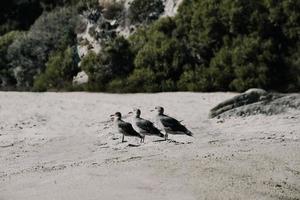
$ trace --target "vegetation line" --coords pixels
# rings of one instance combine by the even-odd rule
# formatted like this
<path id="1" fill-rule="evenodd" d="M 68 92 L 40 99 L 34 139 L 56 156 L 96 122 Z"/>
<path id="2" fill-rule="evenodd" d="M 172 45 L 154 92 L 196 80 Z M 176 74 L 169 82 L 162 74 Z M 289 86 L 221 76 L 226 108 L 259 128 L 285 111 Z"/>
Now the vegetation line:
<path id="1" fill-rule="evenodd" d="M 300 92 L 300 0 L 246 0 L 242 1 L 222 0 L 184 0 L 174 17 L 160 17 L 164 11 L 164 0 L 135 0 L 127 6 L 126 2 L 110 0 L 71 0 L 67 1 L 63 0 L 52 2 L 41 0 L 12 1 L 5 7 L 1 6 L 0 23 L 0 79 L 1 89 L 44 91 L 51 90 L 121 92 L 202 91 L 243 91 L 254 87 L 283 92 Z M 89 28 L 86 22 L 80 20 L 85 13 L 88 21 L 94 24 L 88 32 L 102 48 L 99 52 L 91 50 L 81 57 L 78 53 L 78 49 L 82 44 L 91 47 L 95 45 L 79 37 L 79 33 Z M 73 77 L 83 70 L 88 76 L 88 82 L 80 85 L 72 84 Z M 124 37 L 116 30 L 120 27 L 132 29 L 128 37 Z"/>

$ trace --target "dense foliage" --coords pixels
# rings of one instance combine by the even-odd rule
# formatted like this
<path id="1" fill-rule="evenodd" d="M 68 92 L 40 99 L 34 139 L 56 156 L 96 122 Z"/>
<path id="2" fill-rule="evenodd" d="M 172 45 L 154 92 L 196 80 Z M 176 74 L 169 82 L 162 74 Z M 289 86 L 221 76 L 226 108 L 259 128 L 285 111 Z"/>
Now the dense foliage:
<path id="1" fill-rule="evenodd" d="M 67 6 L 77 4 L 77 2 L 82 2 L 81 5 L 85 5 L 87 1 L 92 1 L 90 0 L 57 0 L 53 1 L 47 0 L 11 0 L 9 1 L 0 1 L 0 35 L 4 34 L 12 30 L 28 30 L 29 28 L 41 14 L 45 11 L 50 11 L 59 6 Z"/>
<path id="2" fill-rule="evenodd" d="M 67 46 L 74 45 L 76 38 L 74 32 L 76 18 L 72 9 L 66 9 L 62 8 L 49 13 L 44 13 L 32 26 L 29 32 L 16 40 L 9 46 L 7 56 L 10 61 L 9 65 L 15 72 L 15 78 L 17 83 L 17 87 L 24 88 L 30 88 L 33 84 L 36 75 L 45 70 L 46 64 L 49 58 L 50 52 L 60 51 L 64 50 Z"/>
<path id="3" fill-rule="evenodd" d="M 144 23 L 148 24 L 154 20 L 158 19 L 158 18 L 164 10 L 164 5 L 162 0 L 134 0 L 130 3 L 129 12 L 129 17 L 130 21 L 134 24 L 137 23 Z"/>
<path id="4" fill-rule="evenodd" d="M 39 74 L 36 78 L 34 82 L 34 90 L 37 91 L 45 91 L 51 89 L 57 89 L 61 90 L 70 88 L 73 77 L 76 76 L 79 71 L 79 69 L 77 65 L 79 60 L 79 58 L 75 48 L 74 47 L 72 48 L 68 47 L 63 51 L 58 51 L 53 53 L 53 55 L 50 55 L 48 62 L 46 64 L 46 68 L 44 73 Z"/>
<path id="5" fill-rule="evenodd" d="M 296 0 L 184 0 L 175 17 L 167 17 L 159 18 L 164 9 L 163 0 L 134 0 L 129 6 L 129 18 L 131 22 L 139 27 L 130 38 L 116 37 L 103 46 L 99 54 L 91 52 L 81 60 L 80 68 L 76 67 L 79 61 L 76 50 L 76 18 L 79 12 L 99 5 L 98 0 L 62 0 L 51 3 L 47 1 L 24 1 L 13 1 L 6 7 L 1 7 L 0 22 L 0 73 L 2 88 L 10 86 L 41 91 L 52 89 L 65 89 L 71 87 L 72 78 L 79 70 L 83 70 L 89 75 L 89 81 L 85 89 L 93 91 L 126 92 L 150 92 L 183 90 L 188 91 L 243 91 L 249 88 L 254 87 L 286 92 L 291 91 L 300 91 L 300 1 Z M 113 4 L 106 0 L 102 0 L 100 5 L 106 18 L 113 20 L 123 17 L 124 6 L 120 3 Z M 12 30 L 28 30 L 26 33 Z M 30 12 L 27 18 L 22 17 Z M 11 15 L 13 8 L 15 12 Z M 19 12 L 23 9 L 24 13 Z"/>
<path id="6" fill-rule="evenodd" d="M 108 83 L 114 79 L 126 77 L 133 69 L 132 61 L 133 63 L 133 55 L 130 50 L 129 42 L 122 37 L 117 37 L 104 48 L 101 53 L 97 54 L 91 52 L 82 60 L 81 64 L 81 68 L 88 74 L 89 78 L 89 85 L 88 90 L 105 91 Z"/>
<path id="7" fill-rule="evenodd" d="M 180 8 L 179 12 L 175 18 L 161 18 L 145 31 L 139 31 L 131 37 L 132 45 L 136 52 L 134 63 L 136 69 L 150 70 L 154 74 L 153 81 L 159 86 L 158 91 L 175 90 L 210 91 L 225 90 L 243 91 L 252 87 L 258 87 L 270 90 L 291 91 L 299 91 L 299 57 L 300 17 L 300 2 L 296 0 L 287 1 L 261 0 L 242 1 L 222 0 L 186 0 Z"/>
<path id="8" fill-rule="evenodd" d="M 2 87 L 3 88 L 4 88 L 10 85 L 14 85 L 16 83 L 14 77 L 13 71 L 9 66 L 9 59 L 7 58 L 7 54 L 8 48 L 14 41 L 15 40 L 23 34 L 21 32 L 13 31 L 12 32 L 8 32 L 8 33 L 0 37 L 0 83 Z"/>

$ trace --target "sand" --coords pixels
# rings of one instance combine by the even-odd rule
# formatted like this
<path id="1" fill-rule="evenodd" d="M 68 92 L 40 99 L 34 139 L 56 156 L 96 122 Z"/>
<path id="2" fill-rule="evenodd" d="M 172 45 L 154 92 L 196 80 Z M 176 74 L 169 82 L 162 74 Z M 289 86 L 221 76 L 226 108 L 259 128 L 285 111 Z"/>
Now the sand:
<path id="1" fill-rule="evenodd" d="M 285 113 L 269 116 L 260 114 L 243 118 L 237 117 L 226 119 L 208 119 L 209 110 L 220 102 L 237 95 L 233 93 L 179 93 L 133 94 L 65 93 L 32 93 L 0 92 L 0 200 L 95 200 L 120 200 L 151 200 L 238 199 L 300 199 L 300 110 L 290 109 Z M 121 136 L 112 129 L 109 115 L 117 111 L 127 114 L 134 106 L 142 109 L 142 117 L 152 120 L 154 113 L 149 112 L 156 105 L 164 106 L 166 113 L 180 120 L 194 133 L 194 137 L 176 136 L 170 135 L 170 141 L 163 142 L 157 137 L 146 137 L 145 144 L 140 145 L 139 139 L 125 138 L 127 143 L 121 143 Z M 124 121 L 131 121 L 129 117 Z"/>

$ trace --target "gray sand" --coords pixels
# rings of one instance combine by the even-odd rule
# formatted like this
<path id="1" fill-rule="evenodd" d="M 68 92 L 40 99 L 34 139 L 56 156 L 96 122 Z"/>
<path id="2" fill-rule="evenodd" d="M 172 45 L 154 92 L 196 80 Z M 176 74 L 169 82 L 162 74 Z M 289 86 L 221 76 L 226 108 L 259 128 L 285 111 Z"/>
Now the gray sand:
<path id="1" fill-rule="evenodd" d="M 77 93 L 28 93 L 0 92 L 0 200 L 67 200 L 71 199 L 86 200 L 113 199 L 148 200 L 159 199 L 163 200 L 222 199 L 300 199 L 300 110 L 290 109 L 278 115 L 267 116 L 260 114 L 247 117 L 234 117 L 223 119 L 208 119 L 209 110 L 220 102 L 237 95 L 233 93 L 180 93 L 134 94 L 119 95 L 115 94 Z M 119 111 L 126 114 L 134 107 L 141 107 L 144 118 L 151 119 L 155 116 L 149 110 L 158 105 L 163 106 L 167 114 L 181 120 L 194 133 L 194 137 L 169 135 L 170 141 L 159 143 L 160 137 L 146 137 L 145 143 L 140 146 L 139 139 L 126 138 L 127 143 L 120 143 L 121 136 L 112 129 L 109 115 Z M 129 117 L 124 121 L 131 121 Z"/>

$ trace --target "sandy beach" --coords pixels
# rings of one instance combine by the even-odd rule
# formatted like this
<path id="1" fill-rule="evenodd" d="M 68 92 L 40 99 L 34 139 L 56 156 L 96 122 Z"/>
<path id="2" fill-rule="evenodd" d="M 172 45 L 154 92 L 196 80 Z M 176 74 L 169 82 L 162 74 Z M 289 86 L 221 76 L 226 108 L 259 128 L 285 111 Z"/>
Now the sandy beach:
<path id="1" fill-rule="evenodd" d="M 234 117 L 226 119 L 208 119 L 209 110 L 220 102 L 232 97 L 238 93 L 191 93 L 187 92 L 148 94 L 59 93 L 36 93 L 0 92 L 0 200 L 113 200 L 151 200 L 155 199 L 164 200 L 234 199 L 300 199 L 300 111 L 293 108 L 282 114 L 268 116 L 260 114 L 247 117 Z M 181 120 L 194 133 L 194 137 L 169 135 L 170 141 L 162 141 L 157 137 L 146 137 L 144 144 L 140 144 L 139 139 L 126 138 L 127 142 L 121 144 L 121 135 L 114 130 L 109 116 L 117 111 L 126 115 L 134 107 L 139 107 L 142 111 L 142 117 L 152 120 L 155 114 L 149 111 L 158 105 L 163 106 L 166 114 Z M 130 122 L 132 118 L 128 117 L 123 120 Z"/>

